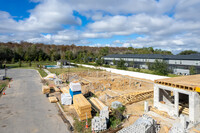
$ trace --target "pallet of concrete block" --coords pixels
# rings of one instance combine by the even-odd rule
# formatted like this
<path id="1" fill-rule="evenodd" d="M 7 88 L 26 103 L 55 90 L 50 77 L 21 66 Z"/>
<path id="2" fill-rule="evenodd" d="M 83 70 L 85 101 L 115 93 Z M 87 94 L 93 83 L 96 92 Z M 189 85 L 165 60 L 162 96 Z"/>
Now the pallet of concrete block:
<path id="1" fill-rule="evenodd" d="M 71 105 L 72 103 L 72 98 L 70 94 L 68 93 L 64 93 L 62 94 L 61 95 L 61 104 L 64 105 Z"/>
<path id="2" fill-rule="evenodd" d="M 81 120 L 85 120 L 87 115 L 87 118 L 92 118 L 91 111 L 91 105 L 88 101 L 82 94 L 77 94 L 79 95 L 74 95 L 73 100 L 74 107 L 80 119 Z"/>
<path id="3" fill-rule="evenodd" d="M 51 93 L 50 92 L 50 87 L 48 86 L 43 86 L 42 89 L 43 94 Z"/>
<path id="4" fill-rule="evenodd" d="M 50 103 L 54 103 L 58 102 L 58 99 L 55 97 L 50 97 L 48 98 L 50 102 Z"/>
<path id="5" fill-rule="evenodd" d="M 81 84 L 78 82 L 70 82 L 69 86 L 71 90 L 71 91 L 76 92 L 77 91 L 81 91 Z"/>
<path id="6" fill-rule="evenodd" d="M 127 127 L 122 129 L 116 133 L 155 133 L 159 132 L 159 128 L 160 129 L 158 124 L 157 123 L 153 118 L 146 115 L 143 115 L 143 116 L 136 120 L 135 123 L 134 123 L 131 125 Z"/>
<path id="7" fill-rule="evenodd" d="M 95 117 L 92 119 L 92 123 L 91 130 L 97 132 L 103 131 L 107 129 L 107 125 L 106 118 L 100 117 Z"/>
<path id="8" fill-rule="evenodd" d="M 69 87 L 63 87 L 60 89 L 62 93 L 69 93 Z"/>

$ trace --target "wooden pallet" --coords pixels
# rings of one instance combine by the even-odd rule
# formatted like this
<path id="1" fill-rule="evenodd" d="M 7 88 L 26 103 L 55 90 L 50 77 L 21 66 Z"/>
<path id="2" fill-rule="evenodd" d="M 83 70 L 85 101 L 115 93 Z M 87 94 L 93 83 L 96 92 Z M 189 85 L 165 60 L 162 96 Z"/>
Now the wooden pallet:
<path id="1" fill-rule="evenodd" d="M 155 80 L 154 83 L 167 86 L 181 89 L 192 91 L 200 92 L 200 74 L 196 75 L 184 76 L 171 78 L 161 79 Z"/>

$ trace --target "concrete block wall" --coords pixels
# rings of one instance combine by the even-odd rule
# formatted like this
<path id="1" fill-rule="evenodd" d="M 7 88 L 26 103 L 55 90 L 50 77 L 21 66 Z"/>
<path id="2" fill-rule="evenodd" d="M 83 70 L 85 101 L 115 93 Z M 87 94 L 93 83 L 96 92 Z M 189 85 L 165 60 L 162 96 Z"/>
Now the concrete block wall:
<path id="1" fill-rule="evenodd" d="M 199 93 L 192 91 L 185 90 L 171 87 L 165 86 L 158 84 L 154 84 L 154 107 L 155 107 L 159 110 L 167 112 L 170 116 L 179 117 L 179 99 L 180 93 L 188 95 L 189 99 L 189 122 L 195 124 L 199 122 L 200 122 L 200 113 L 198 113 L 200 109 L 200 97 Z M 172 91 L 174 95 L 174 104 L 164 104 L 159 102 L 161 93 L 160 89 L 169 90 L 167 91 Z"/>

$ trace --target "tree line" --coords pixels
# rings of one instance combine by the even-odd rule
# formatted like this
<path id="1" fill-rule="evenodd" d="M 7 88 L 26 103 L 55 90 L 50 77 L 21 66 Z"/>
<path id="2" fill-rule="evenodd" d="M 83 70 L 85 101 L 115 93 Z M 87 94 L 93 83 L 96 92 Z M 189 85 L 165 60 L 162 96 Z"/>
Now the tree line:
<path id="1" fill-rule="evenodd" d="M 111 54 L 173 54 L 169 51 L 165 51 L 160 49 L 153 49 L 152 47 L 144 48 L 136 48 L 128 47 L 130 48 L 122 47 L 99 47 L 81 46 L 77 46 L 73 44 L 71 45 L 53 45 L 55 44 L 50 45 L 46 45 L 42 43 L 37 43 L 37 44 L 21 41 L 23 42 L 17 43 L 9 42 L 5 43 L 1 42 L 0 45 L 0 61 L 8 61 L 8 62 L 21 60 L 24 61 L 47 61 L 45 60 L 51 61 L 55 61 L 61 59 L 73 60 L 76 62 L 84 62 L 93 61 L 106 55 Z"/>

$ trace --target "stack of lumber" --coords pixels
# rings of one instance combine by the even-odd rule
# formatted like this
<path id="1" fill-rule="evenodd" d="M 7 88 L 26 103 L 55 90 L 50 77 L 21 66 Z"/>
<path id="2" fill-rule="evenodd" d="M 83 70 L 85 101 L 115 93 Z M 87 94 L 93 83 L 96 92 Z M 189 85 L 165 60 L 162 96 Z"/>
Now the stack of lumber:
<path id="1" fill-rule="evenodd" d="M 97 109 L 98 109 L 98 111 L 105 109 L 103 108 L 107 106 L 103 103 L 97 98 L 92 97 L 90 100 L 92 105 Z"/>
<path id="2" fill-rule="evenodd" d="M 77 94 L 79 95 L 74 95 L 73 99 L 74 107 L 81 121 L 84 120 L 86 120 L 86 115 L 87 113 L 87 118 L 92 118 L 91 111 L 91 105 L 88 101 L 82 94 Z"/>
<path id="3" fill-rule="evenodd" d="M 55 97 L 50 97 L 48 98 L 50 102 L 50 103 L 54 103 L 58 102 L 58 99 Z"/>
<path id="4" fill-rule="evenodd" d="M 43 94 L 51 93 L 50 92 L 50 87 L 48 86 L 43 86 L 42 89 Z"/>
<path id="5" fill-rule="evenodd" d="M 69 93 L 69 87 L 62 87 L 61 90 L 62 93 Z"/>
<path id="6" fill-rule="evenodd" d="M 189 115 L 189 108 L 183 106 L 179 106 L 179 112 L 183 114 Z"/>

